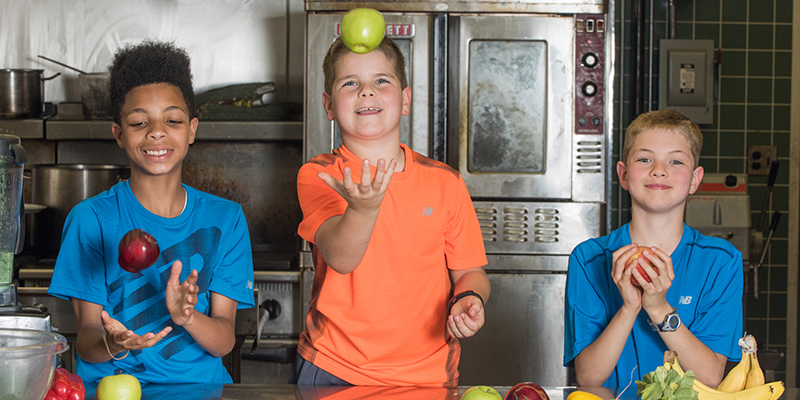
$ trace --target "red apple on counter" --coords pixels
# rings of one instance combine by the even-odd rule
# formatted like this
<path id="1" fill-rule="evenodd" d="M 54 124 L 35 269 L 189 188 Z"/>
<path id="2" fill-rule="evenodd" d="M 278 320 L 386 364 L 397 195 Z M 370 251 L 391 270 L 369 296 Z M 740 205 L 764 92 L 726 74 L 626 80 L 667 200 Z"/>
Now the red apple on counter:
<path id="1" fill-rule="evenodd" d="M 466 390 L 462 396 L 460 400 L 503 400 L 502 396 L 498 393 L 496 389 L 488 386 L 474 386 Z"/>
<path id="2" fill-rule="evenodd" d="M 534 383 L 528 382 L 523 382 L 517 384 L 510 389 L 504 400 L 549 400 L 549 397 L 544 389 L 540 386 Z"/>
<path id="3" fill-rule="evenodd" d="M 643 251 L 650 249 L 647 247 L 638 247 L 637 252 L 629 258 L 626 262 L 625 267 L 626 269 L 633 264 L 636 259 L 641 258 L 643 262 L 652 268 L 658 275 L 658 270 L 653 266 L 647 258 L 643 256 Z M 641 266 L 637 264 L 636 267 L 647 283 L 651 282 L 650 278 L 645 271 Z M 641 286 L 634 276 L 632 274 L 631 279 L 631 283 L 635 286 Z"/>
<path id="4" fill-rule="evenodd" d="M 133 229 L 124 235 L 119 244 L 118 250 L 119 254 L 118 261 L 120 266 L 126 271 L 136 273 L 141 271 L 153 265 L 159 256 L 160 250 L 157 241 L 153 236 L 141 229 Z"/>

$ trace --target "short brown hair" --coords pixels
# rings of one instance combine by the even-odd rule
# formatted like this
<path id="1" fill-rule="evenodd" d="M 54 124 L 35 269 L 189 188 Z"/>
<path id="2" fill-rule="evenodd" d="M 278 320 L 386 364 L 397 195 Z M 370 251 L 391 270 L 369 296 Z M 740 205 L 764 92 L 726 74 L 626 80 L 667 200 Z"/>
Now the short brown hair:
<path id="1" fill-rule="evenodd" d="M 699 167 L 699 160 L 703 142 L 703 137 L 699 127 L 685 116 L 674 110 L 656 110 L 642 114 L 633 121 L 626 130 L 625 139 L 622 155 L 622 161 L 627 163 L 629 153 L 633 146 L 635 138 L 641 133 L 649 130 L 658 128 L 673 131 L 680 133 L 687 139 L 694 161 L 694 168 Z"/>
<path id="2" fill-rule="evenodd" d="M 324 85 L 326 93 L 331 94 L 333 87 L 333 83 L 336 77 L 336 62 L 345 54 L 352 51 L 346 47 L 339 36 L 334 42 L 329 49 L 323 61 L 323 71 L 325 80 Z M 393 64 L 397 76 L 400 80 L 401 89 L 405 89 L 408 85 L 407 78 L 405 72 L 405 62 L 404 57 L 397 45 L 387 36 L 382 41 L 378 47 L 373 50 L 383 53 L 389 62 Z"/>

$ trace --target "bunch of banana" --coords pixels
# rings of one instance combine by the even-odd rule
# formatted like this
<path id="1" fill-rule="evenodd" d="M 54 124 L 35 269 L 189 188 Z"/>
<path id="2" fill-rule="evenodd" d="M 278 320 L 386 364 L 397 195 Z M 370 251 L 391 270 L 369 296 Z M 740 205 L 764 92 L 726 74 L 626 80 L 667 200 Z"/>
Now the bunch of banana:
<path id="1" fill-rule="evenodd" d="M 742 357 L 740 362 L 730 371 L 717 388 L 717 390 L 724 392 L 731 393 L 740 391 L 765 384 L 765 379 L 764 374 L 759 364 L 757 356 L 757 346 L 755 338 L 751 335 L 746 335 L 739 340 L 739 345 L 742 351 Z"/>
<path id="2" fill-rule="evenodd" d="M 785 389 L 783 383 L 779 381 L 767 383 L 730 393 L 717 390 L 709 387 L 701 382 L 697 379 L 695 379 L 693 387 L 699 394 L 698 396 L 699 400 L 777 400 L 783 393 Z M 670 351 L 666 351 L 664 357 L 664 367 L 668 369 L 673 369 L 683 376 L 684 372 L 677 360 L 677 353 Z"/>

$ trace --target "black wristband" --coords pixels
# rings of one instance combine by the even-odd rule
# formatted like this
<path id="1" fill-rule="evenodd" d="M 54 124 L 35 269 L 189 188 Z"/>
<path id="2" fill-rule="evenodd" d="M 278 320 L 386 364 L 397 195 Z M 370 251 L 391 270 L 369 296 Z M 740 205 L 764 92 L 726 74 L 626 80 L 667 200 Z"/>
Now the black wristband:
<path id="1" fill-rule="evenodd" d="M 456 295 L 449 301 L 448 305 L 448 309 L 449 313 L 452 313 L 452 308 L 457 302 L 465 297 L 470 296 L 475 296 L 481 301 L 482 305 L 485 305 L 484 301 L 481 296 L 477 293 L 471 290 L 467 290 Z"/>

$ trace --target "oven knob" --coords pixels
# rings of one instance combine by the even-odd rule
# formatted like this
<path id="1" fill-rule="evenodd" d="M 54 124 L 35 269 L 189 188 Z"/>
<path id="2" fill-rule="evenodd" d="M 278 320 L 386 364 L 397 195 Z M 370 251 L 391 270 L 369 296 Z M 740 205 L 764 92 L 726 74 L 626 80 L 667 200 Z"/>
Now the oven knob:
<path id="1" fill-rule="evenodd" d="M 602 121 L 601 120 L 599 117 L 594 117 L 592 120 L 592 124 L 595 126 L 600 126 Z"/>
<path id="2" fill-rule="evenodd" d="M 582 86 L 582 90 L 583 94 L 589 97 L 590 97 L 594 96 L 597 92 L 597 86 L 595 83 L 591 82 L 587 82 Z"/>
<path id="3" fill-rule="evenodd" d="M 579 125 L 581 126 L 585 126 L 587 122 L 587 119 L 584 117 L 580 117 L 578 120 Z"/>
<path id="4" fill-rule="evenodd" d="M 268 299 L 261 303 L 260 308 L 264 309 L 268 314 L 270 320 L 278 318 L 281 314 L 282 308 L 279 302 L 273 299 Z"/>
<path id="5" fill-rule="evenodd" d="M 598 58 L 596 54 L 589 52 L 591 53 L 586 53 L 582 58 L 582 65 L 588 68 L 592 68 L 596 66 L 598 62 Z"/>

